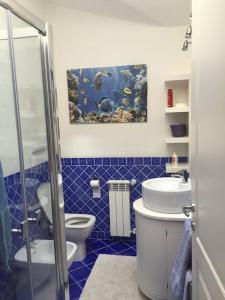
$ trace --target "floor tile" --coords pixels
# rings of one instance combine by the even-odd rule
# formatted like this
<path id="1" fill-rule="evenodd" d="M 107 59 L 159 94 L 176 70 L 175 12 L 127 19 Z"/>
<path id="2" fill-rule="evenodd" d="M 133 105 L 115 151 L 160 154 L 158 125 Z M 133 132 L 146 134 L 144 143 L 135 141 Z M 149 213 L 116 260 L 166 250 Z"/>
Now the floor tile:
<path id="1" fill-rule="evenodd" d="M 107 243 L 107 242 L 99 240 L 95 240 L 97 241 L 92 241 L 88 243 L 87 244 L 87 249 L 88 249 L 92 251 L 98 250 L 104 248 L 108 246 Z"/>
<path id="2" fill-rule="evenodd" d="M 90 253 L 90 255 L 89 253 L 83 262 L 88 265 L 88 264 L 93 263 L 95 262 L 98 256 L 98 255 L 94 253 Z"/>
<path id="3" fill-rule="evenodd" d="M 110 248 L 111 248 L 116 252 L 118 253 L 124 250 L 127 250 L 128 248 L 128 246 L 126 244 L 122 243 L 116 243 L 118 244 L 111 245 Z"/>
<path id="4" fill-rule="evenodd" d="M 71 266 L 69 270 L 70 295 L 70 300 L 79 300 L 79 298 L 92 269 L 99 254 L 121 255 L 134 256 L 136 255 L 136 245 L 135 241 L 130 241 L 112 240 L 114 241 L 106 240 L 92 240 L 87 240 L 87 256 L 84 261 L 78 262 L 74 262 Z"/>
<path id="5" fill-rule="evenodd" d="M 75 282 L 77 282 L 81 281 L 85 279 L 89 276 L 90 272 L 90 268 L 86 267 L 88 266 L 84 266 L 82 267 L 76 268 L 72 271 L 69 274 L 70 278 L 71 276 L 73 280 L 74 279 Z"/>
<path id="6" fill-rule="evenodd" d="M 70 300 L 79 300 L 81 294 L 86 282 L 86 279 L 82 281 L 81 282 L 70 285 Z"/>

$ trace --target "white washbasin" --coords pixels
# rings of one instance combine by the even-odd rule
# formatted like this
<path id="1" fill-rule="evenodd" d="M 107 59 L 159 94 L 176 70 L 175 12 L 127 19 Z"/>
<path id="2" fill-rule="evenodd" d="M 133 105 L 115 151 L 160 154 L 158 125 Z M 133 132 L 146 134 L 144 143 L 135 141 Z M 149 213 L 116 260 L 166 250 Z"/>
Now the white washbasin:
<path id="1" fill-rule="evenodd" d="M 35 240 L 35 244 L 32 244 L 31 251 L 31 263 L 32 261 L 31 270 L 33 283 L 35 288 L 41 284 L 45 281 L 50 277 L 55 276 L 55 266 L 54 268 L 55 263 L 54 240 Z M 15 265 L 18 267 L 26 270 L 28 268 L 27 255 L 27 250 L 25 245 L 15 254 Z M 67 254 L 67 263 L 68 269 L 74 260 L 76 255 L 77 245 L 71 242 L 66 242 Z"/>
<path id="2" fill-rule="evenodd" d="M 188 183 L 183 183 L 181 178 L 167 177 L 157 178 L 147 180 L 142 183 L 142 197 L 144 206 L 149 209 L 159 212 L 166 213 L 182 213 L 182 207 L 186 205 L 191 205 L 191 184 L 190 179 Z"/>

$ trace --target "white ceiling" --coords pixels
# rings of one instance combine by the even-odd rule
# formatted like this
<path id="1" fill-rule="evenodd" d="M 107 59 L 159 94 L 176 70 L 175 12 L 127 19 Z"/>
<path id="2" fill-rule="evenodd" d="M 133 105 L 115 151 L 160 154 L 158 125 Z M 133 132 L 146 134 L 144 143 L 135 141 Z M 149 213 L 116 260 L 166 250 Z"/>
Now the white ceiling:
<path id="1" fill-rule="evenodd" d="M 180 26 L 185 25 L 189 23 L 189 17 L 191 10 L 191 0 L 48 0 L 49 2 L 53 2 L 72 8 L 93 13 L 112 17 L 127 20 L 151 24 L 161 26 Z"/>

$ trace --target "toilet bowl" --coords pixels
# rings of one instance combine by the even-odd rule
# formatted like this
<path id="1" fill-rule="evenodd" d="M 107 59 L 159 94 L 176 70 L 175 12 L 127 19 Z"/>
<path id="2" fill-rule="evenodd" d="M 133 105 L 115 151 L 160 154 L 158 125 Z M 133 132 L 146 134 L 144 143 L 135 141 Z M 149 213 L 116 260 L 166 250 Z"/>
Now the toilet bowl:
<path id="1" fill-rule="evenodd" d="M 95 216 L 91 215 L 79 214 L 65 214 L 65 219 L 66 237 L 67 241 L 74 242 L 77 246 L 77 250 L 76 259 L 74 260 L 78 261 L 83 260 L 86 256 L 86 239 L 89 237 L 93 230 L 96 220 Z"/>
<path id="2" fill-rule="evenodd" d="M 76 254 L 75 261 L 83 260 L 86 256 L 86 240 L 90 235 L 93 231 L 96 220 L 95 216 L 83 214 L 65 214 L 65 224 L 66 240 L 75 243 L 77 246 L 77 250 Z M 42 184 L 38 187 L 37 192 L 38 199 L 44 211 L 46 216 L 51 224 L 53 224 L 52 215 L 52 210 L 51 201 L 49 201 L 50 197 L 50 185 L 48 182 Z M 60 198 L 63 199 L 62 182 L 61 177 L 59 181 L 60 191 L 59 189 L 60 194 Z M 64 201 L 60 201 L 61 203 Z"/>

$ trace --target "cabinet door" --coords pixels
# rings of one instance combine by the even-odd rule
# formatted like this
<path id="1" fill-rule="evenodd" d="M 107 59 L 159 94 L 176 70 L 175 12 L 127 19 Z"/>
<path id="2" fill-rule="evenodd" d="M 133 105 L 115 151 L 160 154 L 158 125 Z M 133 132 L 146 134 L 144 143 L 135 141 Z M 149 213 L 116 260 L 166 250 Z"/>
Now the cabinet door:
<path id="1" fill-rule="evenodd" d="M 170 276 L 178 250 L 178 249 L 180 245 L 184 229 L 184 223 L 182 222 L 168 222 L 167 225 L 167 262 L 168 282 L 168 300 L 174 300 L 172 296 L 170 280 Z"/>
<path id="2" fill-rule="evenodd" d="M 143 217 L 136 213 L 136 223 L 137 251 L 137 276 L 138 284 L 142 291 L 149 297 L 154 299 L 158 299 L 162 300 L 167 299 L 167 275 L 166 252 L 166 230 L 167 222 L 152 219 Z"/>

